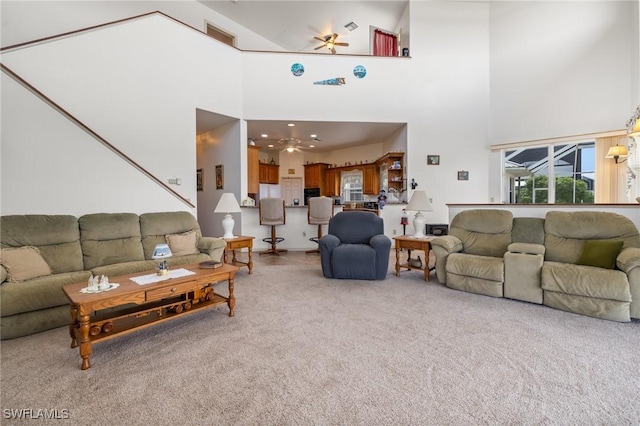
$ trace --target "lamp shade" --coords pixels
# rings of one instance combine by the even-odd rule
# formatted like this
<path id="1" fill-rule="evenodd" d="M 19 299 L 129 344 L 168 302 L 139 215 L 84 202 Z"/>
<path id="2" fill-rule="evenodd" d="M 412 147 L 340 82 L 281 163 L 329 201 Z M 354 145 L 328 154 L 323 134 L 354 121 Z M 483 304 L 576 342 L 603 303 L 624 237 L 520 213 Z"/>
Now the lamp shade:
<path id="1" fill-rule="evenodd" d="M 626 146 L 622 145 L 616 145 L 611 147 L 610 147 L 605 157 L 606 158 L 613 158 L 616 162 L 617 163 L 619 158 L 624 158 L 628 157 L 628 152 Z"/>
<path id="2" fill-rule="evenodd" d="M 231 239 L 236 237 L 233 234 L 233 229 L 235 223 L 231 214 L 235 212 L 241 212 L 240 207 L 233 193 L 224 193 L 221 197 L 213 213 L 225 213 L 225 216 L 222 222 L 222 225 L 224 230 L 224 234 L 222 238 L 227 239 Z"/>
<path id="3" fill-rule="evenodd" d="M 213 213 L 232 213 L 241 212 L 240 207 L 233 193 L 224 193 L 219 200 L 217 205 Z"/>
<path id="4" fill-rule="evenodd" d="M 415 190 L 413 194 L 407 206 L 406 205 L 406 210 L 411 211 L 432 211 L 433 209 L 425 191 Z"/>
<path id="5" fill-rule="evenodd" d="M 426 236 L 423 231 L 425 222 L 424 217 L 421 212 L 424 211 L 432 211 L 433 209 L 425 191 L 417 190 L 413 194 L 405 210 L 413 211 L 417 211 L 414 218 L 413 222 L 415 234 L 412 236 L 415 238 L 423 238 Z"/>
<path id="6" fill-rule="evenodd" d="M 640 136 L 640 118 L 636 119 L 635 123 L 631 130 L 629 134 L 629 136 Z"/>
<path id="7" fill-rule="evenodd" d="M 168 258 L 172 256 L 172 253 L 168 244 L 164 243 L 160 243 L 162 244 L 156 244 L 152 257 L 154 259 L 163 259 Z"/>

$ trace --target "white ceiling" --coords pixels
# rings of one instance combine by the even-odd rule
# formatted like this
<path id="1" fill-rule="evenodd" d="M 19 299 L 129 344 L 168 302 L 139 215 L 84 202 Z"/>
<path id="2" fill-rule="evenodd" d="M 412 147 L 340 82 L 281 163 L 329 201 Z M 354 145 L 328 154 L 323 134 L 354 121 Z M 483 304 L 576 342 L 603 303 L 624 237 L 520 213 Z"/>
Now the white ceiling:
<path id="1" fill-rule="evenodd" d="M 394 31 L 409 2 L 405 0 L 374 1 L 316 1 L 220 0 L 209 1 L 199 0 L 201 3 L 280 46 L 286 51 L 312 52 L 318 54 L 331 54 L 327 49 L 313 50 L 322 43 L 316 40 L 314 36 L 322 37 L 333 32 L 339 34 L 338 41 L 350 43 L 348 47 L 336 46 L 337 54 L 369 54 L 369 27 L 374 26 Z M 381 141 L 386 137 L 394 134 L 404 127 L 405 123 L 371 123 L 300 121 L 293 122 L 296 127 L 287 127 L 289 121 L 247 120 L 248 138 L 255 139 L 257 145 L 264 148 L 270 143 L 275 143 L 275 149 L 283 149 L 283 145 L 278 145 L 277 140 L 295 137 L 301 140 L 300 147 L 314 146 L 308 150 L 323 151 Z M 197 134 L 203 133 L 230 122 L 231 118 L 198 110 L 197 118 Z M 344 25 L 354 21 L 359 27 L 350 32 Z M 321 141 L 312 141 L 311 134 L 316 134 Z M 260 134 L 269 134 L 268 138 L 262 138 Z"/>

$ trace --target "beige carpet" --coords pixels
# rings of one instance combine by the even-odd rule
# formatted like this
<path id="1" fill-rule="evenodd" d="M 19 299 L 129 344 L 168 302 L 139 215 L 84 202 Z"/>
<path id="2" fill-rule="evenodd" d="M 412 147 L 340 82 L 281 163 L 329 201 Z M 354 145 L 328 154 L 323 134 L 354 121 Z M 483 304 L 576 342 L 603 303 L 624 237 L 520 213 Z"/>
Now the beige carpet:
<path id="1" fill-rule="evenodd" d="M 177 320 L 94 345 L 93 368 L 82 372 L 77 349 L 70 349 L 67 329 L 63 328 L 1 343 L 2 425 L 25 424 L 106 425 L 344 425 L 580 424 L 619 425 L 640 424 L 640 321 L 623 324 L 580 316 L 526 303 L 471 294 L 448 289 L 434 281 L 426 283 L 419 272 L 406 272 L 379 282 L 325 280 L 317 263 L 285 264 L 279 266 L 259 265 L 251 276 L 244 269 L 238 274 L 236 318 L 228 318 L 226 307 L 195 313 Z M 68 419 L 36 422 L 6 419 L 7 410 L 24 408 L 68 410 Z M 221 283 L 216 286 L 222 293 L 226 286 Z"/>

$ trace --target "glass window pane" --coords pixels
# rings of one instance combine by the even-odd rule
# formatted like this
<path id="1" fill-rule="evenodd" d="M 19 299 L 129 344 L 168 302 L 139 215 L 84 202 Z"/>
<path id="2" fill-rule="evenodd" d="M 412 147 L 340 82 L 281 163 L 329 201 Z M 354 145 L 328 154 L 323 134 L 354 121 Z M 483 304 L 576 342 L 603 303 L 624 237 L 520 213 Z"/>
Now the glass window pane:
<path id="1" fill-rule="evenodd" d="M 595 141 L 585 142 L 586 143 L 558 145 L 554 146 L 555 203 L 559 204 L 590 203 L 594 203 L 595 163 Z"/>
<path id="2" fill-rule="evenodd" d="M 505 172 L 509 182 L 509 203 L 520 204 L 537 204 L 548 203 L 548 147 L 533 147 L 505 151 Z"/>

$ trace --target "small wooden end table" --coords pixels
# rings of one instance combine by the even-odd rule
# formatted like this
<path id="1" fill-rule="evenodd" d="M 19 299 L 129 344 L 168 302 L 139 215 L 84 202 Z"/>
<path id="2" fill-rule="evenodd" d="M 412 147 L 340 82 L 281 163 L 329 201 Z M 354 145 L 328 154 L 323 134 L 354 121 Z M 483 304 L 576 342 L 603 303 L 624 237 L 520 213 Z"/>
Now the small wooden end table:
<path id="1" fill-rule="evenodd" d="M 117 283 L 118 287 L 100 293 L 84 293 L 80 291 L 87 286 L 87 282 L 64 285 L 63 290 L 70 302 L 71 321 L 69 328 L 71 339 L 71 348 L 79 347 L 79 352 L 82 359 L 81 369 L 85 370 L 91 367 L 90 358 L 93 343 L 124 334 L 200 310 L 222 304 L 227 304 L 230 318 L 234 316 L 235 299 L 234 292 L 234 280 L 237 267 L 226 264 L 214 269 L 202 268 L 197 264 L 177 266 L 171 269 L 185 269 L 193 274 L 141 285 L 132 280 L 156 272 L 152 271 L 141 272 L 109 278 L 112 283 Z M 228 297 L 214 292 L 213 284 L 224 280 L 228 281 Z M 122 309 L 114 311 L 109 308 L 121 307 Z"/>
<path id="2" fill-rule="evenodd" d="M 431 248 L 430 240 L 434 237 L 429 236 L 422 238 L 416 238 L 412 236 L 400 236 L 394 237 L 395 243 L 396 261 L 395 268 L 397 277 L 400 274 L 401 268 L 406 268 L 410 270 L 414 269 L 419 270 L 424 270 L 425 281 L 429 281 L 429 275 L 431 270 L 435 269 L 435 267 L 429 268 L 429 252 Z M 408 261 L 404 264 L 400 264 L 400 253 L 401 249 L 407 249 L 410 255 L 411 250 L 420 250 L 424 252 L 424 266 L 421 268 L 410 265 Z"/>
<path id="3" fill-rule="evenodd" d="M 255 237 L 251 236 L 237 236 L 233 238 L 225 240 L 227 244 L 224 253 L 224 263 L 229 263 L 235 266 L 241 267 L 242 266 L 247 266 L 250 274 L 252 273 L 253 265 L 253 255 L 252 253 L 253 241 Z M 238 260 L 236 256 L 236 250 L 246 248 L 248 249 L 248 262 L 243 262 Z M 232 258 L 230 262 L 228 260 L 228 253 L 230 250 L 232 253 Z"/>

